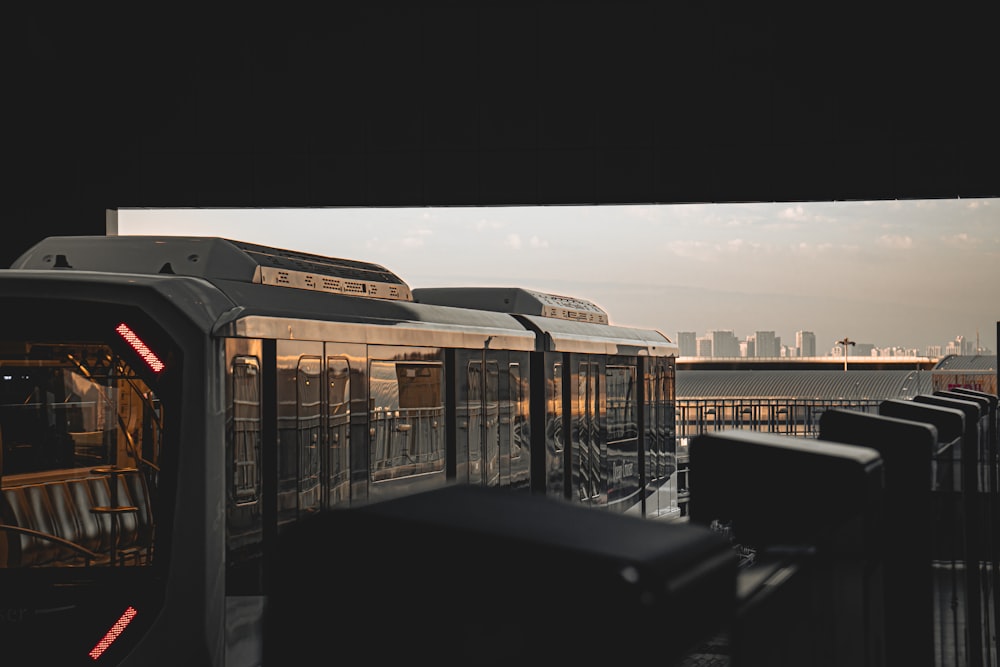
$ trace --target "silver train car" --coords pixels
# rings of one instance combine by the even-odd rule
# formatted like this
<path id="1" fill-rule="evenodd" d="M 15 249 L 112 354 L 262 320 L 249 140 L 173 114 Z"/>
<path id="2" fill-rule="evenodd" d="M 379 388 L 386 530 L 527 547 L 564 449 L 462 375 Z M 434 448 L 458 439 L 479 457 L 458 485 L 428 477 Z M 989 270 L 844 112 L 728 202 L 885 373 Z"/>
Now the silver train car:
<path id="1" fill-rule="evenodd" d="M 656 331 L 610 325 L 606 313 L 588 301 L 516 288 L 411 288 L 397 276 L 379 265 L 216 238 L 183 237 L 78 236 L 45 238 L 0 273 L 0 623 L 1 655 L 43 665 L 256 665 L 264 654 L 260 629 L 270 581 L 269 556 L 286 527 L 323 511 L 392 499 L 450 484 L 472 484 L 542 495 L 607 511 L 668 520 L 678 517 L 674 410 L 676 344 Z"/>

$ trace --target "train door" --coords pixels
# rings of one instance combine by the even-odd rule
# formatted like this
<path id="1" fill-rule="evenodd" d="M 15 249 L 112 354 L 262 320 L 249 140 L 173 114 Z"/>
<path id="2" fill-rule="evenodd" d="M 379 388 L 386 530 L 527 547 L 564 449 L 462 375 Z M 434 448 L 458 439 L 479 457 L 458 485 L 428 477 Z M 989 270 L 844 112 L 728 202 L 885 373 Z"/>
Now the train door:
<path id="1" fill-rule="evenodd" d="M 666 517 L 680 514 L 677 494 L 675 424 L 674 369 L 672 357 L 651 357 L 646 360 L 644 377 L 643 436 L 645 455 L 646 515 L 652 517 Z"/>
<path id="2" fill-rule="evenodd" d="M 330 507 L 349 503 L 351 495 L 351 443 L 352 369 L 350 359 L 344 355 L 333 355 L 328 352 L 326 358 L 326 433 L 323 466 L 325 473 L 326 506 Z"/>
<path id="3" fill-rule="evenodd" d="M 225 478 L 226 484 L 225 559 L 226 655 L 256 655 L 260 653 L 261 627 L 264 605 L 264 558 L 266 502 L 265 497 L 265 475 L 274 469 L 265 462 L 265 434 L 264 377 L 268 362 L 260 340 L 228 339 L 226 343 L 226 439 Z"/>
<path id="4" fill-rule="evenodd" d="M 533 404 L 532 413 L 544 412 L 544 434 L 543 445 L 540 451 L 531 453 L 539 462 L 540 478 L 535 484 L 544 487 L 545 494 L 552 497 L 566 498 L 570 487 L 567 481 L 569 466 L 567 460 L 567 454 L 570 450 L 567 445 L 565 435 L 568 430 L 565 425 L 565 418 L 569 413 L 564 408 L 568 400 L 566 393 L 570 385 L 564 381 L 564 371 L 567 355 L 560 353 L 546 352 L 543 357 L 541 377 L 545 387 L 539 395 L 544 397 L 541 411 Z"/>
<path id="5" fill-rule="evenodd" d="M 574 371 L 571 384 L 571 414 L 572 484 L 574 498 L 587 505 L 603 505 L 607 503 L 606 455 L 606 445 L 601 435 L 601 420 L 603 399 L 602 364 L 597 357 L 582 355 L 573 355 Z"/>
<path id="6" fill-rule="evenodd" d="M 322 441 L 323 393 L 323 347 L 321 343 L 294 341 L 277 341 L 277 520 L 279 526 L 294 520 L 301 515 L 319 511 L 322 497 L 320 485 Z"/>
<path id="7" fill-rule="evenodd" d="M 526 488 L 530 485 L 530 450 L 528 442 L 527 376 L 528 354 L 507 351 L 477 351 L 456 352 L 458 380 L 457 384 L 458 426 L 456 433 L 458 458 L 466 464 L 458 467 L 461 480 L 477 485 Z"/>
<path id="8" fill-rule="evenodd" d="M 604 391 L 605 399 L 604 412 L 606 425 L 608 492 L 608 505 L 613 511 L 634 513 L 641 516 L 643 512 L 638 424 L 638 408 L 637 359 L 633 357 L 616 356 L 608 359 L 605 371 Z"/>
<path id="9" fill-rule="evenodd" d="M 458 350 L 456 356 L 458 418 L 457 437 L 457 447 L 466 463 L 463 480 L 475 485 L 500 486 L 501 466 L 499 385 L 501 360 L 497 358 L 499 353 L 486 350 Z"/>
<path id="10" fill-rule="evenodd" d="M 528 412 L 527 398 L 528 394 L 527 384 L 528 358 L 527 353 L 500 353 L 498 390 L 499 394 L 498 432 L 500 460 L 500 487 L 528 488 L 530 481 L 530 458 Z"/>

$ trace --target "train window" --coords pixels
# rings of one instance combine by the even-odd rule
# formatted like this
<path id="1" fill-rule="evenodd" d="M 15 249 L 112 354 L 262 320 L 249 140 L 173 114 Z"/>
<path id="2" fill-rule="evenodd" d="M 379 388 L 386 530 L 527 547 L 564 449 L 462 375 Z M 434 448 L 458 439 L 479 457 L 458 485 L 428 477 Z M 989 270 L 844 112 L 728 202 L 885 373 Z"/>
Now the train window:
<path id="1" fill-rule="evenodd" d="M 576 412 L 573 416 L 575 455 L 579 477 L 579 493 L 582 500 L 597 499 L 600 494 L 600 485 L 601 459 L 598 416 L 599 389 L 598 384 L 598 363 L 581 362 L 578 368 L 577 383 L 577 401 Z"/>
<path id="2" fill-rule="evenodd" d="M 483 437 L 483 465 L 484 483 L 488 486 L 495 486 L 499 484 L 500 455 L 499 400 L 499 363 L 494 360 L 490 360 L 486 363 L 484 381 L 483 405 L 485 412 L 481 420 Z"/>
<path id="3" fill-rule="evenodd" d="M 162 441 L 161 401 L 132 365 L 109 344 L 95 342 L 0 340 L 0 562 L 0 568 L 35 567 L 149 565 L 153 557 L 154 495 Z"/>
<path id="4" fill-rule="evenodd" d="M 507 409 L 509 413 L 508 417 L 511 424 L 511 458 L 516 459 L 521 456 L 522 446 L 522 438 L 526 436 L 522 431 L 526 426 L 524 422 L 524 407 L 522 403 L 523 397 L 522 393 L 520 364 L 513 363 L 508 366 L 509 385 L 508 390 L 508 404 Z"/>
<path id="5" fill-rule="evenodd" d="M 231 493 L 233 501 L 238 505 L 257 502 L 260 496 L 261 481 L 259 464 L 260 458 L 261 426 L 260 382 L 259 362 L 255 357 L 236 357 L 232 364 L 232 400 L 230 432 L 232 441 L 232 461 L 233 471 Z"/>
<path id="6" fill-rule="evenodd" d="M 370 457 L 372 480 L 376 481 L 443 470 L 445 464 L 443 368 L 440 362 L 373 361 L 369 365 L 370 427 Z"/>
<path id="7" fill-rule="evenodd" d="M 465 402 L 464 400 L 465 419 L 461 420 L 468 440 L 467 446 L 471 479 L 480 480 L 482 473 L 481 469 L 482 463 L 482 388 L 483 384 L 482 371 L 482 363 L 478 360 L 467 363 L 466 372 Z"/>
<path id="8" fill-rule="evenodd" d="M 613 366 L 609 365 L 606 370 L 607 418 L 608 440 L 613 441 L 633 439 L 638 435 L 637 428 L 635 386 L 636 369 L 632 366 Z"/>
<path id="9" fill-rule="evenodd" d="M 554 363 L 552 367 L 552 374 L 548 392 L 546 423 L 547 440 L 551 449 L 554 453 L 561 453 L 564 449 L 562 425 L 562 363 Z"/>
<path id="10" fill-rule="evenodd" d="M 3 434 L 2 476 L 106 465 L 138 465 L 144 456 L 157 456 L 159 443 L 159 401 L 123 358 L 106 346 L 98 344 L 56 344 L 28 343 L 21 346 L 7 346 L 13 351 L 0 353 L 0 428 Z"/>

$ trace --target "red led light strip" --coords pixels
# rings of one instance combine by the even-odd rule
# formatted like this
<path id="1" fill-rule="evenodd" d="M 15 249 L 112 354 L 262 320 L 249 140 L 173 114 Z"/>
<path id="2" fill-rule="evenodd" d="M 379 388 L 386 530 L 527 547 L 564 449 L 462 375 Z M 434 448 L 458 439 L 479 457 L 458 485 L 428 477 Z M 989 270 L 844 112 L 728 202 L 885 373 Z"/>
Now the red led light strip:
<path id="1" fill-rule="evenodd" d="M 137 614 L 137 612 L 133 607 L 129 606 L 122 615 L 105 635 L 88 654 L 93 660 L 97 660 L 121 634 L 124 630 Z"/>
<path id="2" fill-rule="evenodd" d="M 143 359 L 152 370 L 156 373 L 161 372 L 166 366 L 148 347 L 126 324 L 122 323 L 116 327 L 116 331 Z"/>

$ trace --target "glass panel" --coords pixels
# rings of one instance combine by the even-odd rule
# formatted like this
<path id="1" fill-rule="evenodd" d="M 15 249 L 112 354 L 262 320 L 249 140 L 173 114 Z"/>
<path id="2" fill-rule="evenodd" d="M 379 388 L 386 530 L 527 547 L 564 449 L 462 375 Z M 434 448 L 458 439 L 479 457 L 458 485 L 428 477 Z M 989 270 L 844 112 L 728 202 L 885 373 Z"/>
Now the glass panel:
<path id="1" fill-rule="evenodd" d="M 0 340 L 0 491 L 3 497 L 0 525 L 0 567 L 131 566 L 151 564 L 153 557 L 154 518 L 150 487 L 157 483 L 162 439 L 162 407 L 157 396 L 113 346 L 98 342 L 49 342 Z"/>
<path id="2" fill-rule="evenodd" d="M 636 438 L 638 434 L 637 429 L 635 389 L 635 368 L 630 366 L 608 366 L 606 370 L 607 416 L 608 440 L 613 441 Z"/>
<path id="3" fill-rule="evenodd" d="M 508 394 L 509 404 L 506 408 L 510 411 L 511 429 L 511 459 L 520 458 L 524 441 L 526 425 L 525 423 L 520 372 L 520 364 L 509 364 L 508 370 L 509 376 L 509 389 Z"/>
<path id="4" fill-rule="evenodd" d="M 369 419 L 371 442 L 370 452 L 372 479 L 376 481 L 443 470 L 445 463 L 445 444 L 442 423 L 444 414 L 443 393 L 443 368 L 440 362 L 413 362 L 371 361 L 369 374 L 371 410 Z"/>
<path id="5" fill-rule="evenodd" d="M 552 369 L 552 378 L 548 393 L 548 408 L 546 417 L 547 435 L 551 447 L 556 453 L 564 451 L 564 443 L 562 429 L 562 363 L 555 363 Z"/>
<path id="6" fill-rule="evenodd" d="M 233 445 L 233 462 L 232 497 L 235 503 L 239 505 L 257 502 L 260 496 L 260 471 L 259 467 L 261 428 L 260 382 L 259 361 L 252 357 L 239 357 L 234 360 L 232 369 L 233 395 L 231 434 Z"/>
<path id="7" fill-rule="evenodd" d="M 469 464 L 470 480 L 477 483 L 482 482 L 482 451 L 483 441 L 482 408 L 483 382 L 481 361 L 470 361 L 467 365 L 466 373 L 467 389 L 467 400 L 465 404 L 466 419 L 461 421 L 467 430 L 468 438 Z"/>
<path id="8" fill-rule="evenodd" d="M 318 357 L 303 357 L 299 362 L 297 376 L 298 416 L 297 423 L 299 459 L 299 511 L 316 511 L 320 506 L 320 446 L 321 424 L 321 389 L 320 376 L 321 362 Z"/>
<path id="9" fill-rule="evenodd" d="M 350 462 L 350 409 L 351 403 L 350 368 L 347 359 L 329 358 L 327 362 L 328 388 L 328 432 L 329 482 L 330 504 L 337 504 L 349 500 Z"/>

